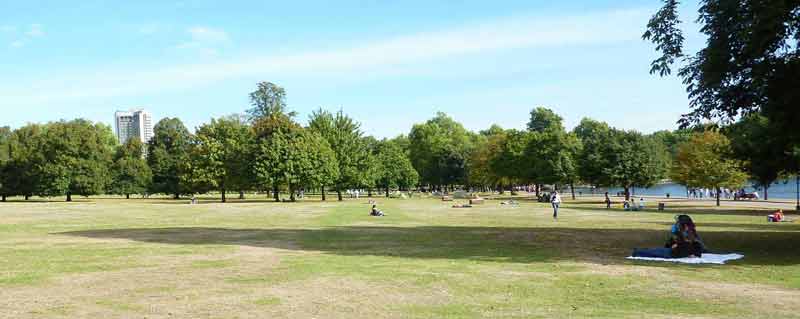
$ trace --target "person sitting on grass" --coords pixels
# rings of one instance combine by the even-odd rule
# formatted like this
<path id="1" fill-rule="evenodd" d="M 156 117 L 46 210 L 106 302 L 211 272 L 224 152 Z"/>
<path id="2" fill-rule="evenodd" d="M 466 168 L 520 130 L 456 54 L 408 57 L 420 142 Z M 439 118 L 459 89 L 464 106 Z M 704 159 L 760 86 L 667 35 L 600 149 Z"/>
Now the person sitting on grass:
<path id="1" fill-rule="evenodd" d="M 767 218 L 768 222 L 780 222 L 784 221 L 784 215 L 781 209 L 778 209 L 775 213 L 768 215 Z"/>
<path id="2" fill-rule="evenodd" d="M 378 210 L 377 211 L 376 205 L 373 205 L 370 214 L 370 216 L 376 216 L 380 217 L 381 216 L 385 216 L 385 215 L 382 211 Z"/>
<path id="3" fill-rule="evenodd" d="M 684 214 L 684 215 L 675 215 L 675 223 L 671 227 L 670 234 L 664 247 L 672 247 L 675 243 L 679 242 L 681 237 L 690 237 L 694 238 L 694 241 L 698 243 L 702 252 L 708 252 L 703 241 L 696 230 L 696 226 L 690 216 Z"/>
<path id="4" fill-rule="evenodd" d="M 694 235 L 694 233 L 689 230 L 689 226 L 687 224 L 683 224 L 674 243 L 669 247 L 645 249 L 634 248 L 632 255 L 634 257 L 665 258 L 697 258 L 702 256 L 703 250 L 702 246 Z"/>

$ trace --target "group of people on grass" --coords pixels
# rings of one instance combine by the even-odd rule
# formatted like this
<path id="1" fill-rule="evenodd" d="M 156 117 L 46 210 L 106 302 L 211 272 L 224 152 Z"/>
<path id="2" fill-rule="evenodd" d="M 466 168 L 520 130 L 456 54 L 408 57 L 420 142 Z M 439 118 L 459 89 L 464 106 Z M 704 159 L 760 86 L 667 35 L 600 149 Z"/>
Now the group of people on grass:
<path id="1" fill-rule="evenodd" d="M 642 210 L 646 208 L 645 199 L 641 196 L 638 201 L 638 202 L 634 199 L 627 200 L 627 199 L 622 202 L 623 208 L 626 212 L 630 210 L 633 211 Z M 607 191 L 605 195 L 604 201 L 606 205 L 606 209 L 611 209 L 612 202 Z"/>

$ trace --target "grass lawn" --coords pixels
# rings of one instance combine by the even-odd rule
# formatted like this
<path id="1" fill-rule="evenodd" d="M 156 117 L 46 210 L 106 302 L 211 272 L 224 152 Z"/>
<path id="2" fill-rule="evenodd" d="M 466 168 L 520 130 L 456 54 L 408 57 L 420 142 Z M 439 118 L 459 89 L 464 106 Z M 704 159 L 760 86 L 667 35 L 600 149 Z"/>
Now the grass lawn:
<path id="1" fill-rule="evenodd" d="M 765 211 L 743 205 L 714 208 L 706 204 L 670 202 L 666 212 L 605 210 L 603 204 L 586 200 L 564 203 L 559 221 L 552 221 L 550 206 L 524 200 L 519 207 L 505 207 L 494 201 L 468 209 L 454 209 L 436 199 L 378 200 L 387 217 L 369 217 L 367 201 L 276 203 L 257 201 L 187 205 L 187 201 L 102 199 L 70 203 L 52 202 L 0 202 L 0 318 L 286 318 L 437 318 L 624 317 L 781 318 L 800 317 L 800 223 L 766 224 Z M 743 253 L 746 259 L 719 266 L 632 262 L 624 259 L 634 247 L 656 247 L 662 244 L 675 213 L 691 213 L 710 249 Z"/>

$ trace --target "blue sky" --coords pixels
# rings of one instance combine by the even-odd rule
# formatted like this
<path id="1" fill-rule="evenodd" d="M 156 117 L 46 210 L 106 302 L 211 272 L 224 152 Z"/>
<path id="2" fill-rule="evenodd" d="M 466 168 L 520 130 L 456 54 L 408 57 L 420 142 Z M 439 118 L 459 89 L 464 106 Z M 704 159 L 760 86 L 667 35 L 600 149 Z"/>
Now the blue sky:
<path id="1" fill-rule="evenodd" d="M 563 116 L 569 129 L 586 116 L 606 121 L 614 126 L 646 132 L 674 128 L 679 116 L 689 110 L 685 91 L 678 78 L 661 78 L 649 75 L 649 62 L 656 55 L 652 45 L 639 39 L 647 21 L 661 1 L 408 1 L 115 1 L 7 1 L 0 2 L 0 107 L 0 125 L 16 127 L 29 123 L 81 117 L 111 124 L 114 111 L 144 106 L 157 118 L 179 116 L 190 129 L 219 116 L 242 112 L 249 107 L 247 97 L 257 81 L 272 81 L 287 89 L 289 108 L 299 112 L 298 120 L 305 122 L 312 109 L 343 110 L 361 122 L 365 132 L 382 138 L 408 132 L 412 125 L 432 117 L 436 111 L 446 112 L 470 129 L 479 130 L 496 123 L 508 128 L 524 128 L 530 109 L 547 105 Z M 687 26 L 689 47 L 696 47 L 703 41 L 691 24 Z M 684 20 L 692 21 L 696 3 L 683 4 Z"/>

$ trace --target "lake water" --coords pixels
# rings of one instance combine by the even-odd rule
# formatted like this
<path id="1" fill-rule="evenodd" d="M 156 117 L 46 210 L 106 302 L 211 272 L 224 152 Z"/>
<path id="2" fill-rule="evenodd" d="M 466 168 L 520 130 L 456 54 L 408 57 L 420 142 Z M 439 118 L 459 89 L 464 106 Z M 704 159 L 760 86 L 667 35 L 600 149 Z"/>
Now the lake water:
<path id="1" fill-rule="evenodd" d="M 633 195 L 658 196 L 665 196 L 669 194 L 673 197 L 687 197 L 687 187 L 676 183 L 662 183 L 649 188 L 633 188 Z M 795 178 L 780 180 L 772 184 L 768 190 L 768 197 L 771 199 L 796 199 L 797 188 Z M 594 194 L 601 194 L 607 191 L 611 194 L 615 194 L 618 192 L 624 192 L 624 188 L 611 187 L 613 188 L 597 188 Z M 754 188 L 751 184 L 744 189 L 749 193 L 757 190 L 760 196 L 763 200 L 764 192 L 763 188 Z M 580 191 L 584 194 L 590 194 L 592 190 L 586 189 L 582 189 L 576 188 L 576 192 Z"/>

